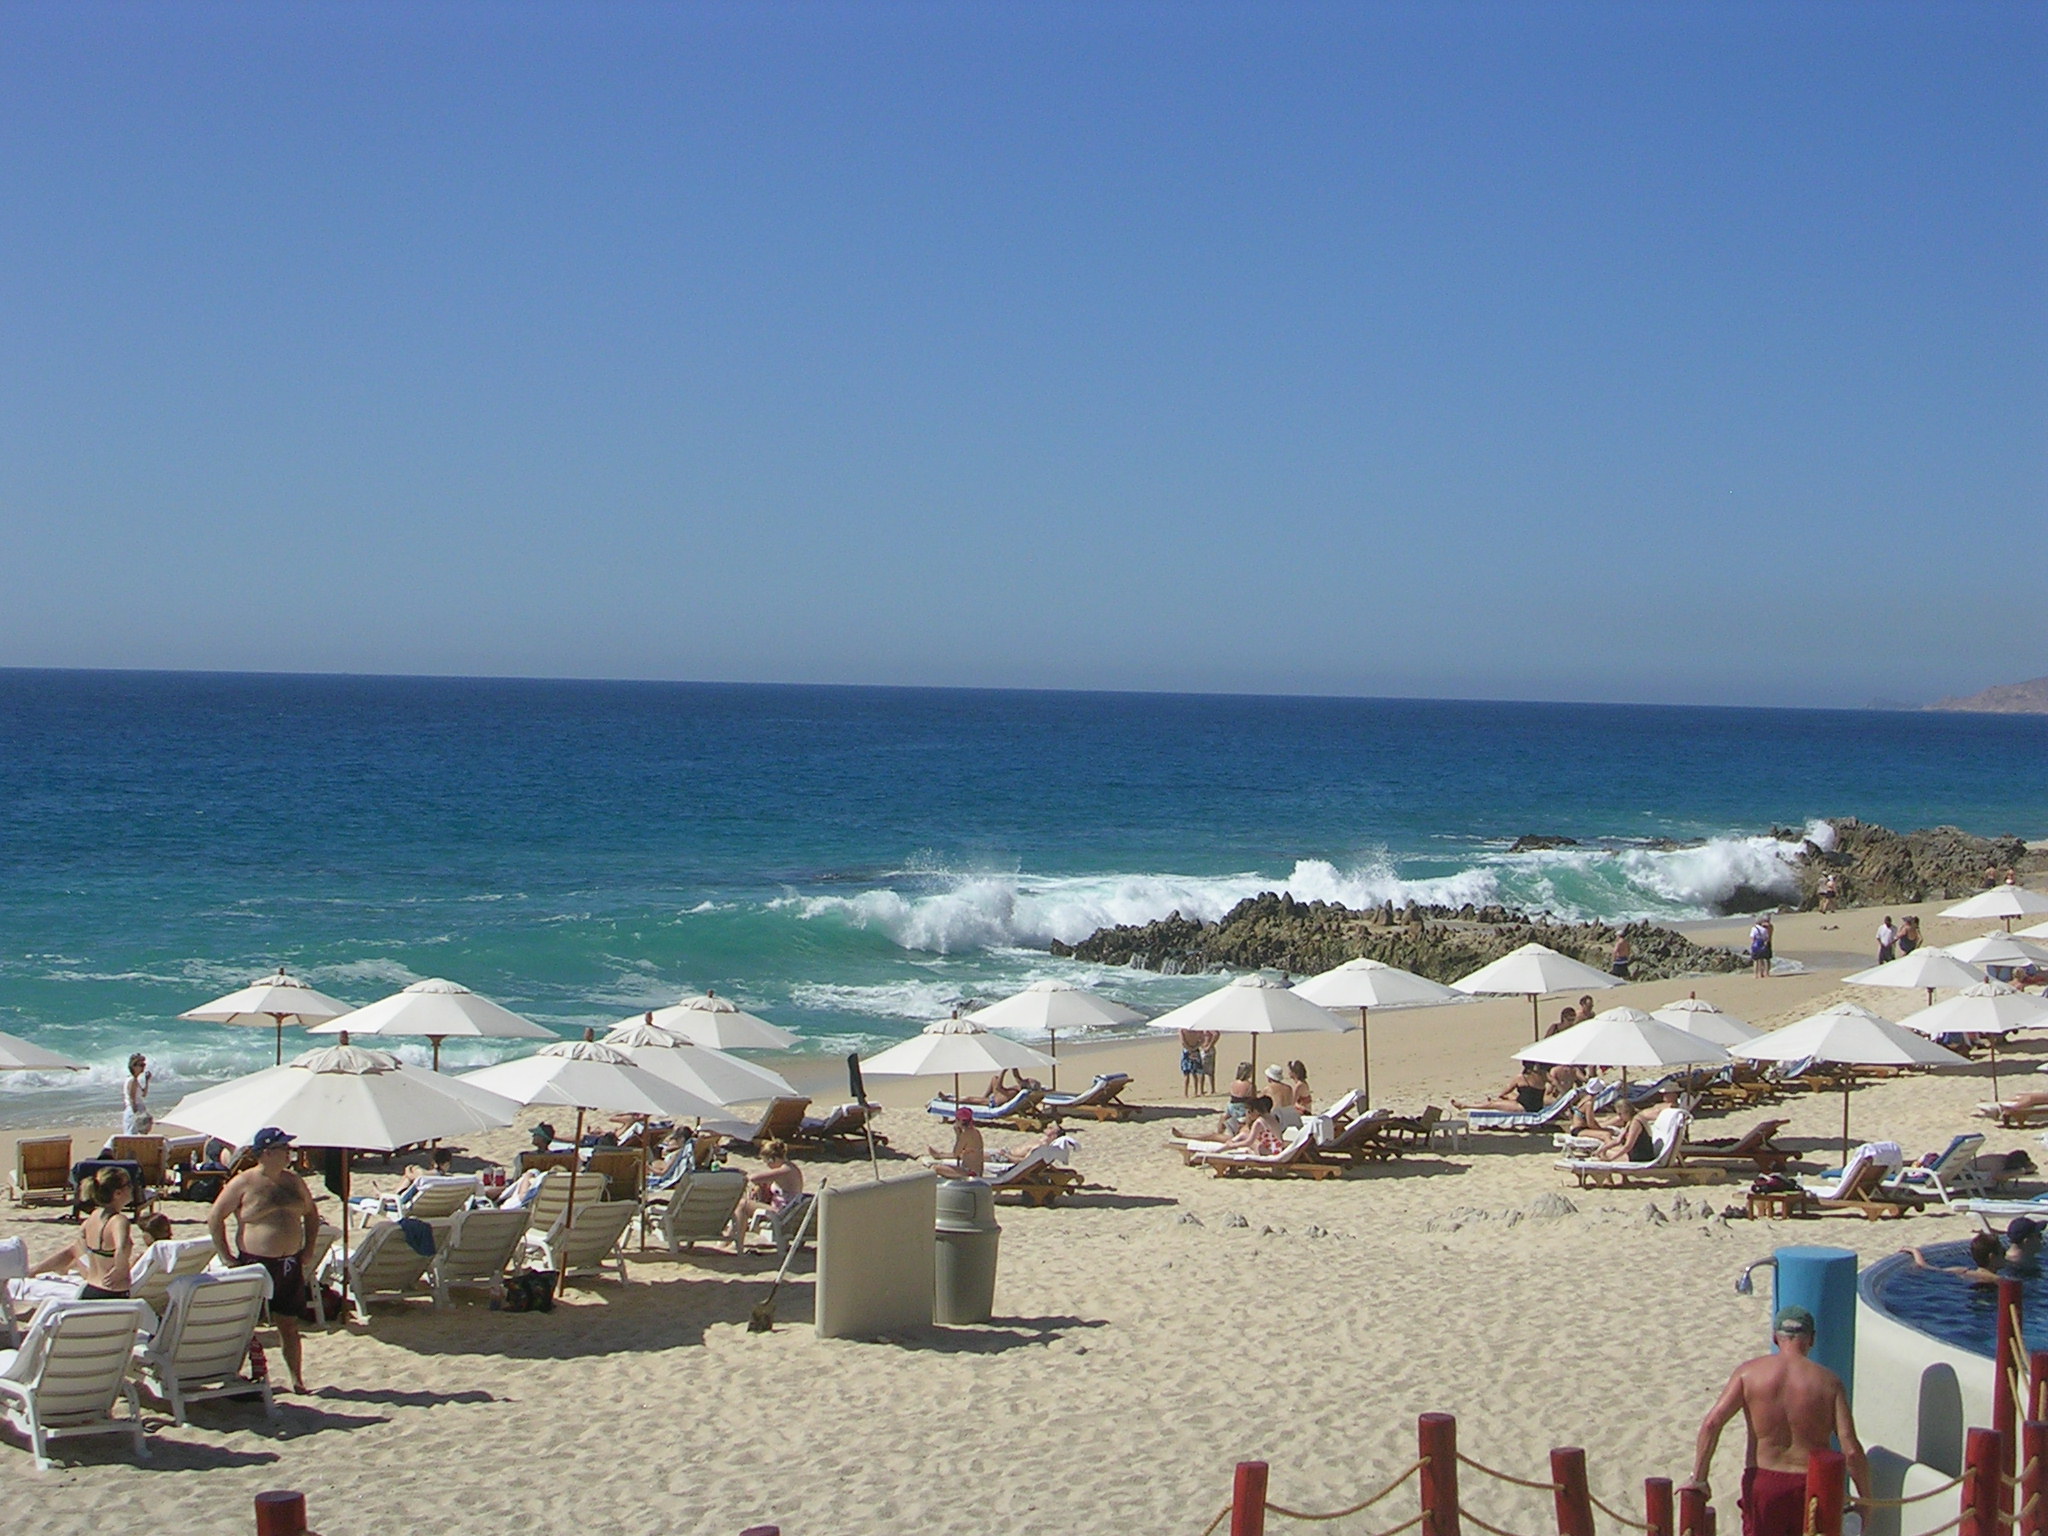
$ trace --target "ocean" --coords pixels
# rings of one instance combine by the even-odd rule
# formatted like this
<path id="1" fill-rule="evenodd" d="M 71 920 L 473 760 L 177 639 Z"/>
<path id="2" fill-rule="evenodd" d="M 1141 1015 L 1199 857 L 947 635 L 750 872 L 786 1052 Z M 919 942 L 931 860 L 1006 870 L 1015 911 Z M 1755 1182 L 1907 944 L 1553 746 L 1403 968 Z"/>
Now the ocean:
<path id="1" fill-rule="evenodd" d="M 0 1028 L 93 1064 L 83 1077 L 0 1074 L 0 1121 L 116 1103 L 122 1060 L 138 1048 L 154 1059 L 158 1101 L 270 1061 L 267 1033 L 177 1022 L 174 1015 L 280 965 L 358 1005 L 424 976 L 448 976 L 569 1035 L 711 986 L 833 1054 L 901 1038 L 953 1007 L 1051 976 L 1092 983 L 1148 1012 L 1185 1002 L 1209 982 L 1054 960 L 1046 944 L 1175 912 L 1211 918 L 1262 889 L 1349 903 L 1498 901 L 1573 917 L 1701 918 L 1736 886 L 1783 887 L 1786 868 L 1768 829 L 1849 814 L 1903 828 L 1949 822 L 1973 832 L 2048 836 L 2048 717 L 1438 701 L 322 676 L 0 671 Z M 1515 855 L 1508 846 L 1522 833 L 1579 838 L 1581 848 Z M 486 1043 L 449 1042 L 444 1059 L 462 1068 L 506 1053 Z"/>

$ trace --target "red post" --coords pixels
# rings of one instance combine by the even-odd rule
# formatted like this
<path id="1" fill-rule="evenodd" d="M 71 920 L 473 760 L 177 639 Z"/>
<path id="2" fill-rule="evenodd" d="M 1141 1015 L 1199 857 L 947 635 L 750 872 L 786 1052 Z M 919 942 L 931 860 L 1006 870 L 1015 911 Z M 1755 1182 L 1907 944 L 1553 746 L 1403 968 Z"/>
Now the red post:
<path id="1" fill-rule="evenodd" d="M 2048 1529 L 2048 1476 L 2048 1422 L 2030 1417 L 2021 1426 L 2021 1440 L 2018 1527 L 2020 1536 L 2044 1536 Z"/>
<path id="2" fill-rule="evenodd" d="M 1230 1536 L 1263 1536 L 1269 1468 L 1264 1461 L 1238 1462 L 1235 1472 L 1230 1527 Z"/>
<path id="3" fill-rule="evenodd" d="M 2007 1276 L 1999 1280 L 1998 1295 L 1992 1427 L 2001 1437 L 2001 1476 L 2010 1480 L 2015 1474 L 2014 1460 L 2018 1447 L 2018 1425 L 2023 1394 L 2022 1359 L 2025 1346 L 2022 1328 L 2022 1286 L 2019 1280 Z M 2001 1532 L 2008 1529 L 2014 1504 L 2008 1487 L 2000 1485 L 1999 1520 Z"/>
<path id="4" fill-rule="evenodd" d="M 1554 1448 L 1550 1454 L 1552 1481 L 1556 1486 L 1554 1500 L 1558 1536 L 1595 1536 L 1594 1516 L 1589 1491 L 1585 1452 L 1582 1447 Z"/>
<path id="5" fill-rule="evenodd" d="M 1711 1536 L 1712 1513 L 1707 1503 L 1705 1490 L 1695 1485 L 1687 1485 L 1679 1489 L 1677 1495 L 1677 1536 Z"/>
<path id="6" fill-rule="evenodd" d="M 1996 1536 L 1999 1513 L 2000 1479 L 2003 1454 L 1996 1431 L 1974 1426 L 1968 1430 L 1965 1448 L 1962 1507 L 1963 1517 L 1957 1536 Z"/>
<path id="7" fill-rule="evenodd" d="M 1422 1536 L 1460 1536 L 1456 1417 L 1441 1413 L 1423 1413 L 1418 1420 L 1419 1454 L 1423 1461 L 1418 1477 L 1422 1510 Z"/>
<path id="8" fill-rule="evenodd" d="M 1805 1530 L 1808 1536 L 1841 1536 L 1846 1500 L 1846 1459 L 1842 1453 L 1830 1450 L 1810 1452 L 1806 1478 L 1805 1507 L 1806 1511 Z"/>
<path id="9" fill-rule="evenodd" d="M 2030 1373 L 2028 1405 L 2024 1418 L 2048 1420 L 2048 1351 L 2032 1353 L 2029 1361 Z"/>
<path id="10" fill-rule="evenodd" d="M 1673 1536 L 1673 1484 L 1669 1478 L 1651 1477 L 1644 1480 L 1645 1521 L 1647 1526 L 1646 1536 Z"/>
<path id="11" fill-rule="evenodd" d="M 307 1519 L 304 1495 L 298 1491 L 274 1490 L 257 1493 L 254 1497 L 256 1536 L 307 1536 Z"/>

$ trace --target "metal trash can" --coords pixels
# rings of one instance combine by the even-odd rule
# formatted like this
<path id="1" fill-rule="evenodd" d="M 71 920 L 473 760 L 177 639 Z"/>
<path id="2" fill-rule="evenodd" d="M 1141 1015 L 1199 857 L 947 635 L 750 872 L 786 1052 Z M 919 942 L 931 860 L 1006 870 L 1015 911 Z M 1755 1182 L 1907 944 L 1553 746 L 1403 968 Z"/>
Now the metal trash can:
<path id="1" fill-rule="evenodd" d="M 946 1180 L 939 1183 L 936 1194 L 934 1322 L 942 1325 L 988 1322 L 992 1317 L 1001 1227 L 995 1220 L 993 1190 L 980 1180 Z"/>

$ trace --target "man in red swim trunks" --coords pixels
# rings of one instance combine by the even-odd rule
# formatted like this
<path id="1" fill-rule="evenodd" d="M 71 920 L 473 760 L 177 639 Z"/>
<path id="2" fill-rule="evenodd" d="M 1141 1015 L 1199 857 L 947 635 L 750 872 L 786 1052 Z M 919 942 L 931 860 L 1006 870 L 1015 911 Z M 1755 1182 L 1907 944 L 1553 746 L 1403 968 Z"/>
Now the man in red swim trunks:
<path id="1" fill-rule="evenodd" d="M 1806 1308 L 1787 1305 L 1776 1314 L 1773 1331 L 1779 1352 L 1747 1361 L 1736 1369 L 1699 1430 L 1691 1486 L 1707 1489 L 1709 1469 L 1723 1429 L 1739 1410 L 1746 1418 L 1748 1445 L 1740 1499 L 1743 1536 L 1800 1536 L 1805 1528 L 1805 1483 L 1810 1452 L 1829 1449 L 1830 1435 L 1838 1438 L 1859 1501 L 1869 1497 L 1869 1466 L 1856 1432 L 1847 1395 L 1837 1374 L 1808 1358 L 1815 1339 L 1815 1319 Z"/>

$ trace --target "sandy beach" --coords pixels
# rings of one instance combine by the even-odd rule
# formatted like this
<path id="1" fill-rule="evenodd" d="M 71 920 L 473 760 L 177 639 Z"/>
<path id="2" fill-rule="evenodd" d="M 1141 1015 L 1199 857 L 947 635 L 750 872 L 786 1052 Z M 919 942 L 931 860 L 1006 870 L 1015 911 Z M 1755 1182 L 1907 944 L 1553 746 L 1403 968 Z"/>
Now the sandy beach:
<path id="1" fill-rule="evenodd" d="M 1964 1234 L 1963 1219 L 1925 1212 L 1895 1223 L 1729 1221 L 1691 1214 L 1740 1203 L 1739 1184 L 1674 1191 L 1577 1191 L 1545 1138 L 1497 1135 L 1329 1182 L 1226 1182 L 1182 1166 L 1165 1136 L 1215 1116 L 1218 1102 L 1184 1103 L 1171 1039 L 1062 1048 L 1063 1080 L 1100 1066 L 1134 1073 L 1140 1120 L 1076 1129 L 1087 1190 L 1049 1211 L 1004 1207 L 997 1322 L 873 1343 L 819 1342 L 809 1330 L 808 1260 L 783 1294 L 773 1335 L 745 1331 L 773 1266 L 766 1257 L 628 1255 L 632 1283 L 573 1286 L 552 1316 L 495 1314 L 480 1302 L 376 1307 L 369 1322 L 307 1337 L 310 1396 L 284 1395 L 275 1422 L 247 1403 L 201 1408 L 191 1426 L 162 1424 L 141 1474 L 117 1439 L 67 1445 L 67 1467 L 40 1475 L 16 1445 L 0 1453 L 0 1493 L 18 1528 L 48 1534 L 249 1529 L 251 1494 L 273 1486 L 305 1490 L 315 1530 L 730 1532 L 764 1521 L 796 1534 L 1027 1529 L 1199 1534 L 1225 1501 L 1235 1460 L 1266 1457 L 1275 1500 L 1312 1511 L 1351 1503 L 1412 1460 L 1417 1412 L 1454 1411 L 1470 1455 L 1532 1477 L 1553 1445 L 1588 1446 L 1595 1494 L 1632 1505 L 1645 1475 L 1685 1476 L 1696 1424 L 1730 1367 L 1765 1344 L 1767 1294 L 1736 1296 L 1735 1271 L 1782 1241 L 1834 1242 L 1872 1255 Z M 1925 1001 L 1918 993 L 1843 987 L 1845 968 L 1867 963 L 1876 910 L 1784 918 L 1777 952 L 1813 967 L 1798 977 L 1719 976 L 1622 987 L 1599 1001 L 1653 1008 L 1693 991 L 1766 1028 L 1845 996 L 1897 1018 Z M 1374 1017 L 1375 1100 L 1411 1110 L 1495 1088 L 1530 1027 L 1524 998 Z M 1965 1127 L 1990 1086 L 1982 1062 L 1953 1075 L 1878 1081 L 1853 1096 L 1854 1131 L 1896 1137 L 1916 1157 Z M 1357 1033 L 1262 1042 L 1261 1060 L 1300 1056 L 1325 1103 L 1358 1081 Z M 1827 1158 L 1839 1131 L 1840 1097 L 1802 1094 L 1762 1113 L 1791 1117 L 1784 1143 Z M 940 1139 L 919 1084 L 876 1084 L 897 1153 Z M 1542 1529 L 1536 1496 L 1495 1486 L 1467 1491 L 1472 1507 L 1506 1529 Z M 61 1215 L 8 1208 L 0 1226 L 44 1254 L 71 1233 Z M 1715 1471 L 1716 1500 L 1730 1522 L 1742 1443 L 1728 1436 Z M 508 1159 L 524 1139 L 516 1129 L 463 1147 L 461 1159 Z M 1405 1492 L 1383 1509 L 1333 1529 L 1378 1530 L 1414 1512 Z M 807 1170 L 837 1182 L 869 1178 L 866 1162 L 821 1161 Z M 2048 1047 L 2021 1039 L 2001 1070 L 2021 1078 Z M 1701 942 L 1736 942 L 1747 923 L 1696 926 Z M 201 1207 L 169 1202 L 181 1236 L 200 1231 Z M 1567 1195 L 1573 1215 L 1529 1216 L 1539 1196 Z M 1982 930 L 1926 918 L 1932 944 Z M 2032 1134 L 1991 1131 L 1988 1151 L 2033 1144 Z M 1760 1114 L 1719 1117 L 1706 1134 L 1739 1132 Z M 1243 1041 L 1223 1041 L 1225 1076 Z M 106 1132 L 74 1127 L 81 1147 Z"/>

